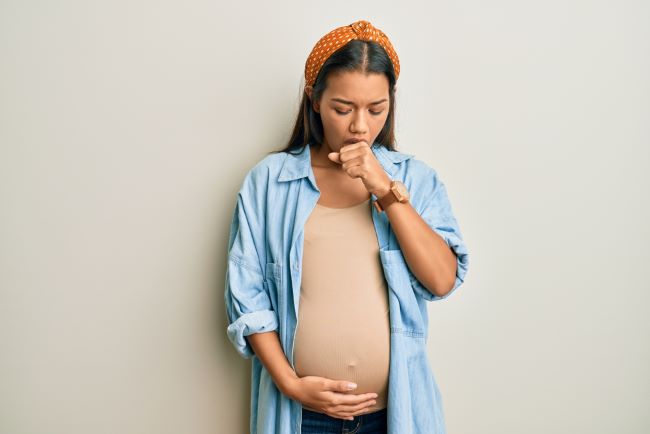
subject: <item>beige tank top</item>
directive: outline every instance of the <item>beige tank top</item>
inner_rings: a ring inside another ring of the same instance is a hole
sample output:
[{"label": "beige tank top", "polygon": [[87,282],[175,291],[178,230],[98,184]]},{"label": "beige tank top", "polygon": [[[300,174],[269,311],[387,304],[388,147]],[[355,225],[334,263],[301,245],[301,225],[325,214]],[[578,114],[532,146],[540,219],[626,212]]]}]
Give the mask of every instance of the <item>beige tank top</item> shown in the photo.
[{"label": "beige tank top", "polygon": [[304,230],[304,247],[298,320],[294,345],[294,365],[298,377],[313,375],[336,380],[345,380],[357,383],[358,387],[351,394],[374,392],[378,394],[376,405],[370,406],[370,412],[386,408],[390,353],[390,333],[389,310],[387,287],[380,259],[378,242],[372,219],[370,198],[362,203],[348,208],[330,208],[317,204],[307,220]]}]

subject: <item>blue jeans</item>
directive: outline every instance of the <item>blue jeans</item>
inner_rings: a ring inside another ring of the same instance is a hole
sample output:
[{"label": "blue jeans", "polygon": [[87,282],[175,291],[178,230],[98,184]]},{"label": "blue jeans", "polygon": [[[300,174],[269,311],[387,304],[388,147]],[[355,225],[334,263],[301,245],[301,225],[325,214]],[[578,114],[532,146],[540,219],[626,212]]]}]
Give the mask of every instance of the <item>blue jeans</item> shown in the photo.
[{"label": "blue jeans", "polygon": [[325,414],[312,411],[302,407],[302,417],[301,434],[387,434],[387,408],[370,413],[363,414],[355,416],[353,420],[348,420],[335,418]]}]

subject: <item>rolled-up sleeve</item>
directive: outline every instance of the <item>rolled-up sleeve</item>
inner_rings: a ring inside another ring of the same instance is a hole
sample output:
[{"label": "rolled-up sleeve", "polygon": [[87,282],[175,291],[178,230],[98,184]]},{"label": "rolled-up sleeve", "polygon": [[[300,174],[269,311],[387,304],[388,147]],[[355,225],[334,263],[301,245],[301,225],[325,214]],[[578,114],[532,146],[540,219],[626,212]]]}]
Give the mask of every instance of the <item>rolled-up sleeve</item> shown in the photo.
[{"label": "rolled-up sleeve", "polygon": [[445,185],[439,177],[435,170],[427,166],[425,172],[424,181],[419,184],[418,193],[424,197],[421,208],[420,214],[423,219],[436,233],[442,237],[455,254],[457,258],[457,268],[455,282],[451,290],[443,296],[435,295],[422,285],[422,284],[409,269],[410,280],[415,293],[429,301],[435,301],[445,299],[451,295],[464,281],[468,270],[469,258],[468,250],[463,238],[461,231],[452,209]]},{"label": "rolled-up sleeve", "polygon": [[226,311],[228,320],[227,335],[237,351],[245,359],[251,358],[254,354],[253,349],[244,337],[254,333],[276,330],[279,324],[277,315],[273,308],[264,280],[264,275],[260,257],[257,252],[261,237],[259,230],[260,224],[253,215],[252,209],[244,200],[240,191],[231,224],[224,294]]}]

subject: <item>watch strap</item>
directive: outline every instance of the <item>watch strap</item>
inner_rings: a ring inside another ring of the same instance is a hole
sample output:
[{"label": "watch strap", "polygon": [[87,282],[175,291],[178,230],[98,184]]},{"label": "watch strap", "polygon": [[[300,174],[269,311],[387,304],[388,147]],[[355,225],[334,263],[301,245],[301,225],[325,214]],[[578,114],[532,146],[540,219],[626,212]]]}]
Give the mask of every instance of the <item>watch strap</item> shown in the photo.
[{"label": "watch strap", "polygon": [[393,203],[399,201],[392,189],[394,181],[391,182],[391,187],[388,192],[381,197],[376,199],[373,203],[378,212],[382,212],[386,209]]},{"label": "watch strap", "polygon": [[389,192],[376,200],[375,202],[380,207],[379,211],[381,212],[386,209],[392,204],[399,201],[392,190],[389,190]]}]

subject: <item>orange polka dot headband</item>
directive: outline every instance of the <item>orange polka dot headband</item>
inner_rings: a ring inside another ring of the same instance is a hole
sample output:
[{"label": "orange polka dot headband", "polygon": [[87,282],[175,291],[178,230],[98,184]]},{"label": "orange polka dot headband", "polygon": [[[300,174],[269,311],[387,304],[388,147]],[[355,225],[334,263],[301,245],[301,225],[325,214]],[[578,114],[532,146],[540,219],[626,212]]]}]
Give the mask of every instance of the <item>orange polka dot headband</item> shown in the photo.
[{"label": "orange polka dot headband", "polygon": [[392,62],[395,73],[396,79],[399,75],[400,70],[399,59],[391,43],[386,35],[379,29],[375,27],[369,22],[365,20],[360,20],[351,24],[337,28],[328,33],[324,36],[316,43],[307,59],[305,66],[305,81],[307,86],[313,86],[316,78],[322,66],[329,57],[337,50],[353,39],[357,39],[367,41],[375,41],[383,47]]}]

